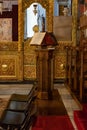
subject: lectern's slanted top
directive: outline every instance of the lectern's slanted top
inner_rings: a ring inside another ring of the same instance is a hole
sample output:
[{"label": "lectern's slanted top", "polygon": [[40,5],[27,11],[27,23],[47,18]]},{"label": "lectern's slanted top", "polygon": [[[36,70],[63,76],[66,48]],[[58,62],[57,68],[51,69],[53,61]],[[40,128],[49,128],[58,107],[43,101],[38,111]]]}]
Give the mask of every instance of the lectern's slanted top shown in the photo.
[{"label": "lectern's slanted top", "polygon": [[58,45],[57,41],[53,33],[43,32],[39,32],[35,33],[30,43],[30,45],[37,46],[53,46]]}]

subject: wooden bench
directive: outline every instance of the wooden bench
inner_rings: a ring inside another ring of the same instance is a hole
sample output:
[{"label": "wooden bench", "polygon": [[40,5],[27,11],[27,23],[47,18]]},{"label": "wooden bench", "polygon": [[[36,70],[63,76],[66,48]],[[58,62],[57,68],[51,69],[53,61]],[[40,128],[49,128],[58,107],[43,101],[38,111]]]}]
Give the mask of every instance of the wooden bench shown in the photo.
[{"label": "wooden bench", "polygon": [[31,124],[32,120],[36,113],[35,108],[34,100],[36,96],[35,97],[34,93],[36,89],[35,87],[32,87],[29,93],[28,94],[28,95],[13,94],[10,99],[8,103],[7,107],[4,111],[1,117],[0,122],[0,126],[4,129],[8,129],[13,130],[17,129],[18,130],[25,130],[26,127],[26,130],[27,130],[27,126],[29,130],[29,124]]}]

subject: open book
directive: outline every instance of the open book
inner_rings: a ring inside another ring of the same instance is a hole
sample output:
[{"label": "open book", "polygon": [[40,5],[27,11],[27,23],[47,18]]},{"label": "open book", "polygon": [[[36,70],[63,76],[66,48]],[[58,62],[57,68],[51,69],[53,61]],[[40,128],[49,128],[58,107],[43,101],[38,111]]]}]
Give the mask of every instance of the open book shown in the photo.
[{"label": "open book", "polygon": [[38,32],[36,33],[35,33],[30,43],[30,45],[41,45],[45,36],[46,32],[40,33],[42,32]]},{"label": "open book", "polygon": [[48,46],[52,45],[50,46],[58,45],[57,42],[57,41],[54,35],[52,34],[54,33],[42,32],[39,32],[35,33],[30,43],[30,45],[34,45],[38,46],[36,45],[40,46],[38,45],[44,46]]}]

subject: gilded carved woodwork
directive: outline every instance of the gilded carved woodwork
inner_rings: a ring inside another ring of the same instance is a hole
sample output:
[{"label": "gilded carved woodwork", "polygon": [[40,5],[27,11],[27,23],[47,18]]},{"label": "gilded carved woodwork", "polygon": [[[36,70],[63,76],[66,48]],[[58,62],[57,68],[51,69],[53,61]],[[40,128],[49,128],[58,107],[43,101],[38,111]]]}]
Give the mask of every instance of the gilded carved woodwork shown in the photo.
[{"label": "gilded carved woodwork", "polygon": [[77,19],[78,13],[77,15],[78,11],[78,0],[73,0],[72,3],[72,15],[73,19],[72,24],[72,40],[70,41],[58,41],[58,45],[59,44],[56,49],[55,55],[54,70],[55,70],[54,77],[56,79],[60,78],[64,78],[65,76],[65,71],[66,67],[65,69],[66,61],[66,53],[64,49],[66,45],[67,46],[68,45],[69,46],[74,45],[72,46],[76,46],[76,43],[77,39],[76,41],[77,37]]},{"label": "gilded carved woodwork", "polygon": [[[23,81],[23,72],[20,72],[21,69],[22,71],[22,66],[24,65],[20,65],[24,63],[22,62],[23,60],[21,56],[22,55],[16,52],[14,53],[15,52],[10,52],[2,51],[4,52],[0,52],[1,57],[0,58],[0,79],[3,80],[9,80],[13,79],[14,80],[21,80],[22,79]],[[21,77],[20,75],[21,73]]]},{"label": "gilded carved woodwork", "polygon": [[[24,78],[27,79],[35,79],[36,77],[36,63],[35,50],[34,52],[35,48],[36,47],[33,47],[29,46],[29,41],[30,43],[31,39],[26,39],[28,40],[24,41]],[[23,0],[22,3],[22,10],[24,14],[25,9],[27,9],[32,3],[37,2],[41,4],[46,10],[46,25],[47,23],[46,27],[47,25],[47,30],[48,32],[52,32],[53,28],[53,19],[52,21],[53,17],[53,0]]]},{"label": "gilded carved woodwork", "polygon": [[22,3],[23,6],[23,10],[27,9],[31,4],[35,2],[36,3],[40,3],[44,8],[48,8],[49,6],[49,0],[22,0],[23,5]]},{"label": "gilded carved woodwork", "polygon": [[60,79],[58,78],[63,79],[64,79],[66,71],[66,51],[65,47],[67,46],[71,46],[72,42],[73,41],[59,41],[58,44],[58,46],[56,46],[55,53],[54,68],[54,78],[56,79]]},{"label": "gilded carved woodwork", "polygon": [[0,51],[17,51],[18,49],[18,42],[0,42]]},{"label": "gilded carved woodwork", "polygon": [[24,42],[24,79],[27,79],[25,80],[29,79],[32,80],[30,79],[35,79],[36,77],[36,61],[35,48],[34,46],[30,46],[29,44],[31,40],[32,39],[28,39],[28,40]]},{"label": "gilded carved woodwork", "polygon": [[[18,0],[18,41],[14,42],[0,42],[0,76],[0,80],[10,80],[23,81],[23,79],[29,80],[30,79],[35,79],[36,77],[36,62],[35,51],[35,47],[31,47],[29,44],[29,43],[31,39],[27,39],[27,41],[24,41],[24,18],[25,12],[24,14],[25,9],[29,7],[33,2],[37,2],[41,4],[46,10],[47,32],[52,32],[53,30],[53,13],[54,9],[53,8],[54,4],[54,0]],[[70,46],[71,44],[75,46],[76,44],[76,38],[77,18],[77,12],[78,0],[73,0],[72,3],[72,9],[73,23],[72,36],[72,41],[58,41],[58,46],[56,46],[55,52],[54,69],[54,78],[56,79],[65,77],[65,69],[66,59],[65,46]]]},{"label": "gilded carved woodwork", "polygon": [[1,42],[0,40],[0,78],[1,82],[3,80],[7,80],[11,81],[9,80],[22,81],[23,79],[23,50],[22,52],[23,48],[23,25],[24,27],[23,23],[23,19],[22,4],[22,0],[18,0],[18,41],[11,41]]},{"label": "gilded carved woodwork", "polygon": [[24,55],[25,59],[24,60],[24,65],[29,65],[27,64],[31,65],[34,65],[36,62],[36,57],[34,53],[32,54],[27,53],[25,54]]},{"label": "gilded carved woodwork", "polygon": [[23,44],[24,34],[24,14],[22,10],[22,0],[18,0],[18,51],[24,50],[23,49],[23,45],[22,42]]},{"label": "gilded carved woodwork", "polygon": [[24,79],[27,80],[31,80],[34,79],[32,80],[36,79],[36,66],[34,65],[24,65]]},{"label": "gilded carved woodwork", "polygon": [[46,10],[46,22],[47,26],[46,24],[47,30],[48,32],[52,32],[53,28],[53,0],[22,0],[23,13],[25,10],[26,9],[33,3],[36,2],[42,5]]},{"label": "gilded carved woodwork", "polygon": [[35,79],[36,77],[36,57],[34,53],[33,54],[25,53],[24,58],[24,74],[25,80],[26,78],[29,79],[27,78],[31,79]]},{"label": "gilded carved woodwork", "polygon": [[[74,45],[76,45],[76,37],[77,31],[76,33],[77,23],[77,8],[78,4],[77,0],[73,0],[72,3],[72,15],[73,19],[72,26],[72,40],[70,41],[58,41],[58,46],[56,47],[55,54],[54,69],[54,78],[56,79],[60,78],[64,78],[65,77],[65,73],[66,57],[65,46],[71,46],[71,44]],[[23,11],[28,7],[34,2],[37,2],[41,4],[46,10],[47,27],[47,31],[51,31],[49,32],[53,31],[53,10],[54,10],[53,8],[54,0],[28,0],[30,1],[26,0],[23,0]],[[32,61],[34,54],[34,49],[36,48],[31,48],[28,43],[29,43],[28,41],[25,45],[24,43],[25,56],[23,57],[27,57],[27,60],[29,60],[24,67],[24,69],[26,65],[27,66],[25,70],[26,70],[25,72],[25,74],[26,72],[25,77],[31,75],[31,74],[32,73],[28,74],[27,69],[30,70],[31,65],[33,69],[32,70],[33,75],[32,77],[36,76],[35,75],[35,71],[34,73],[35,67],[33,63],[36,63],[34,59],[34,62],[32,62],[33,60]],[[33,50],[32,54],[30,53],[32,49],[32,52]],[[29,64],[31,63],[32,65]]]},{"label": "gilded carved woodwork", "polygon": [[[66,51],[65,47],[67,46],[71,46],[72,45],[72,41],[59,41],[58,43],[58,47],[57,45],[56,48],[54,52],[54,58],[55,56],[54,63],[54,78],[56,79],[60,78],[64,78],[65,76],[65,72],[66,72],[65,68],[66,62]],[[24,55],[24,75],[25,79],[35,79],[36,77],[36,62],[35,51],[35,47],[29,45],[29,43],[25,43],[25,47],[23,48],[25,48]]]},{"label": "gilded carved woodwork", "polygon": [[[24,17],[23,19],[22,5],[22,0],[18,0],[18,41],[13,42],[15,41],[8,41],[4,42],[0,41],[0,49],[4,50],[2,49],[6,50],[4,49],[8,50],[12,50],[17,49],[15,50],[21,51],[23,46],[22,44],[23,38],[23,28],[24,24],[23,26],[23,21]],[[13,45],[12,46],[12,44],[13,44]]]},{"label": "gilded carved woodwork", "polygon": [[49,0],[49,14],[47,20],[48,20],[47,27],[48,25],[48,30],[49,32],[53,32],[53,17],[54,7],[53,9],[54,5],[54,0]]},{"label": "gilded carved woodwork", "polygon": [[72,45],[75,46],[76,46],[77,42],[76,44],[77,40],[77,25],[78,11],[78,0],[72,0],[72,13],[73,19],[73,23],[71,24],[73,24],[72,28],[73,26],[72,31],[72,41],[73,41]]},{"label": "gilded carved woodwork", "polygon": [[0,69],[1,67],[0,71],[0,75],[4,76],[7,75],[7,72],[9,76],[15,76],[15,60],[13,58],[7,59],[10,57],[6,58],[5,59],[6,55],[5,57],[3,55],[3,60],[1,57],[0,62]]},{"label": "gilded carved woodwork", "polygon": [[62,66],[66,64],[66,56],[64,54],[63,56],[63,52],[62,54],[56,55],[55,60],[55,72],[54,70],[55,74],[55,79],[61,78],[60,79],[65,77],[65,68],[64,70]]}]

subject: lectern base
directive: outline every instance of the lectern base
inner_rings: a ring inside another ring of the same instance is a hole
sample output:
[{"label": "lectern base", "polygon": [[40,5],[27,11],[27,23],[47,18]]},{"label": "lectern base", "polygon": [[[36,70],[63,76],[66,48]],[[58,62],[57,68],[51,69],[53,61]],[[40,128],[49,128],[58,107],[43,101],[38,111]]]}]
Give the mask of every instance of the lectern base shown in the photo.
[{"label": "lectern base", "polygon": [[52,92],[48,93],[50,92],[38,92],[37,97],[39,99],[46,99],[44,100],[52,99],[53,95],[52,97]]}]

